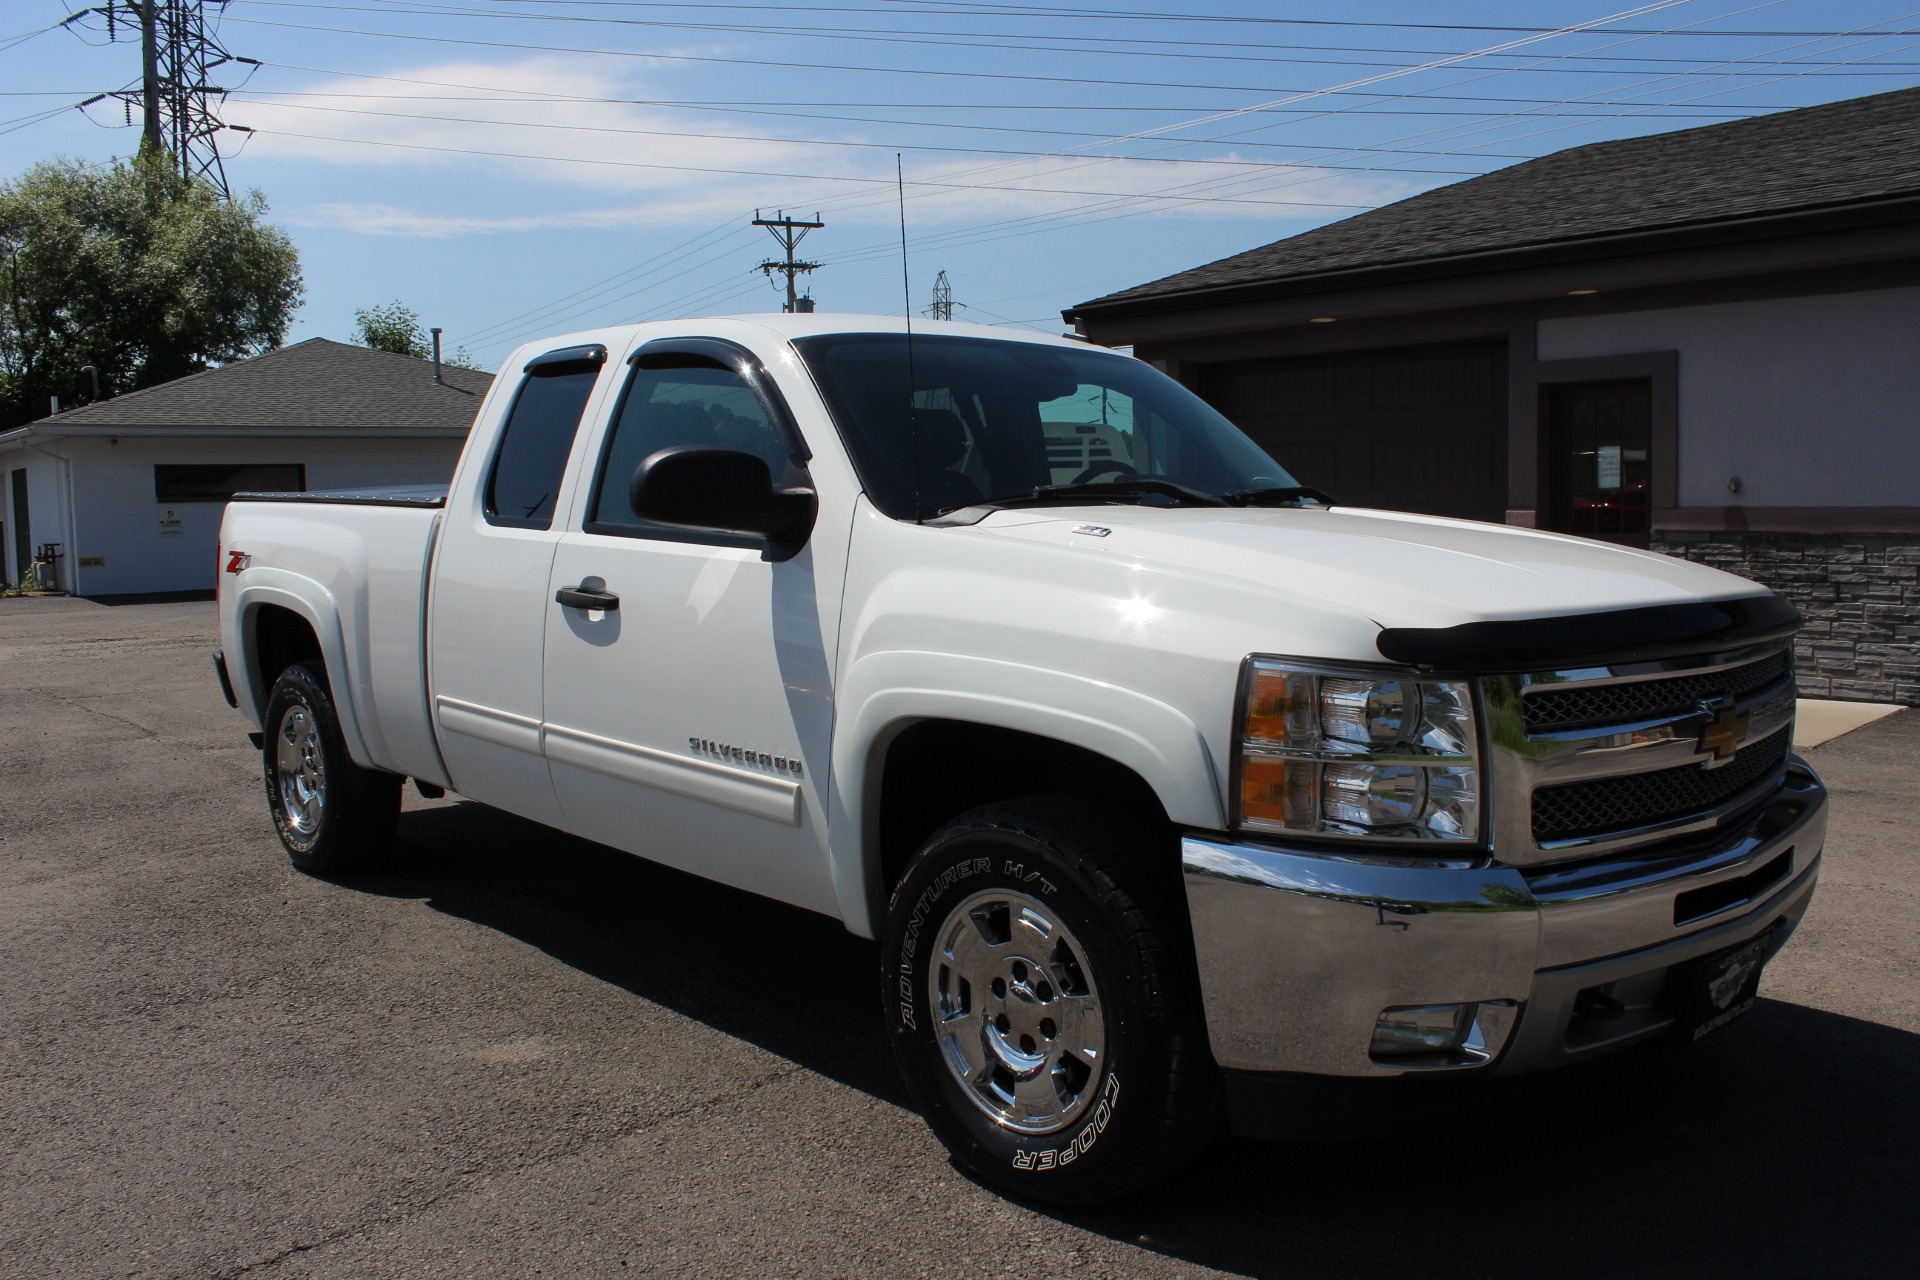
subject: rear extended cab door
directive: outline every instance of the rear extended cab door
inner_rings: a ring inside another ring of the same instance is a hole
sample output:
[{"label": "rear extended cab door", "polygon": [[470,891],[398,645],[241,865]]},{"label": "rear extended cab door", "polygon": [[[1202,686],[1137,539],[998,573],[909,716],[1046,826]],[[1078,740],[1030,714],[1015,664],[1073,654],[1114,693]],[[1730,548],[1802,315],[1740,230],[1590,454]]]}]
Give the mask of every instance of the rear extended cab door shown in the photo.
[{"label": "rear extended cab door", "polygon": [[587,343],[523,352],[499,375],[520,380],[501,416],[477,426],[451,487],[430,586],[428,629],[433,716],[443,757],[457,792],[548,825],[562,824],[543,749],[542,655],[551,594],[547,586],[573,471],[579,467],[581,426],[599,409],[609,361],[605,346]]},{"label": "rear extended cab door", "polygon": [[[745,322],[716,321],[698,337],[640,337],[619,368],[608,411],[597,416],[545,594],[545,737],[549,766],[567,830],[683,870],[837,916],[826,820],[834,709],[832,681],[849,532],[858,488],[810,381],[785,340]],[[770,561],[748,537],[648,524],[636,518],[626,497],[634,467],[654,450],[679,444],[738,449],[762,456],[777,482],[816,490],[819,510],[809,540],[792,558]],[[598,593],[612,608],[575,607],[554,599],[562,590]]]}]

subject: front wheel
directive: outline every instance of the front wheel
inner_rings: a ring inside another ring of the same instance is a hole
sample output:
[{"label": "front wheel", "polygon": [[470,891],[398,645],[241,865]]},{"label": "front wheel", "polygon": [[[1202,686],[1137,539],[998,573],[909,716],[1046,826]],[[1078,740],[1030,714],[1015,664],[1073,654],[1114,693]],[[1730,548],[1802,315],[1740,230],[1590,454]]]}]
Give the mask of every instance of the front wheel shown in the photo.
[{"label": "front wheel", "polygon": [[[1198,1151],[1217,1129],[1218,1080],[1205,1046],[1204,1024],[1173,900],[1152,903],[1154,843],[1074,802],[1044,801],[976,809],[937,832],[916,855],[891,900],[883,961],[883,999],[896,1058],[924,1116],[955,1159],[980,1179],[1018,1196],[1063,1205],[1110,1200],[1171,1173]],[[1156,878],[1178,890],[1176,874]]]},{"label": "front wheel", "polygon": [[359,767],[349,757],[327,684],[318,670],[299,662],[281,672],[269,696],[262,756],[265,789],[276,831],[294,866],[305,873],[325,876],[342,874],[362,867],[385,851],[397,826],[402,779],[396,775]]}]

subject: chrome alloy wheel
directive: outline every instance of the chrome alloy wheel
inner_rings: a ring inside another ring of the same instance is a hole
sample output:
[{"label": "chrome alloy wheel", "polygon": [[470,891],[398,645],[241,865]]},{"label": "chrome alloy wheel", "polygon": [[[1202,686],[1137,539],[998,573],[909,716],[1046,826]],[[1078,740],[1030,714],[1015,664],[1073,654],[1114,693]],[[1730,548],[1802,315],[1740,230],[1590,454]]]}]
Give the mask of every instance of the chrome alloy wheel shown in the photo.
[{"label": "chrome alloy wheel", "polygon": [[971,1100],[996,1122],[1022,1133],[1046,1134],[1071,1125],[1096,1099],[1107,1051],[1106,1021],[1083,947],[1049,907],[1024,893],[1002,889],[977,894],[959,903],[942,922],[929,971],[930,1004],[943,1061]]},{"label": "chrome alloy wheel", "polygon": [[317,721],[307,706],[296,704],[286,708],[276,734],[275,767],[279,799],[288,826],[301,836],[313,836],[320,824],[326,799],[326,765]]}]

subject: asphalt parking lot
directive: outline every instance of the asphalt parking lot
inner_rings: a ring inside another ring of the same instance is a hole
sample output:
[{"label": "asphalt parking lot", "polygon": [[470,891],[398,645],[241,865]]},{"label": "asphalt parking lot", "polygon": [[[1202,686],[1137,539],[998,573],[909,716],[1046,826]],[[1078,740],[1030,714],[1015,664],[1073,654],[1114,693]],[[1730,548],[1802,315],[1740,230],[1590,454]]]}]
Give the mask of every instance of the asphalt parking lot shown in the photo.
[{"label": "asphalt parking lot", "polygon": [[704,883],[459,800],[409,800],[390,868],[347,885],[297,875],[275,842],[241,719],[218,698],[207,660],[215,620],[211,603],[124,605],[50,599],[0,602],[0,1276],[61,1276],[1339,1276],[1911,1274],[1920,1192],[1920,875],[1910,823],[1920,789],[1920,712],[1901,712],[1808,753],[1835,792],[1823,887],[1792,946],[1769,968],[1756,1012],[1695,1054],[1639,1057],[1480,1096],[1442,1123],[1404,1117],[1352,1141],[1286,1146],[1220,1141],[1200,1163],[1157,1191],[1105,1210],[1052,1215],[1009,1203],[960,1177],[905,1102],[873,1008],[873,949],[830,921]]}]

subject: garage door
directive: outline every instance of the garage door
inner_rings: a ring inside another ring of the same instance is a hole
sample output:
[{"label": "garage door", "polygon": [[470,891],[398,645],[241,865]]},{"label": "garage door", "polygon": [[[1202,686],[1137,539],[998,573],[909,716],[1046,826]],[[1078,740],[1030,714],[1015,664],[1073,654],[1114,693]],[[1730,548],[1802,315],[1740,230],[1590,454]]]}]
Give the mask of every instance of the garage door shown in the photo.
[{"label": "garage door", "polygon": [[1197,390],[1306,484],[1318,487],[1351,504],[1500,522],[1504,519],[1507,493],[1506,347],[1502,342],[1394,349],[1203,365]]}]

